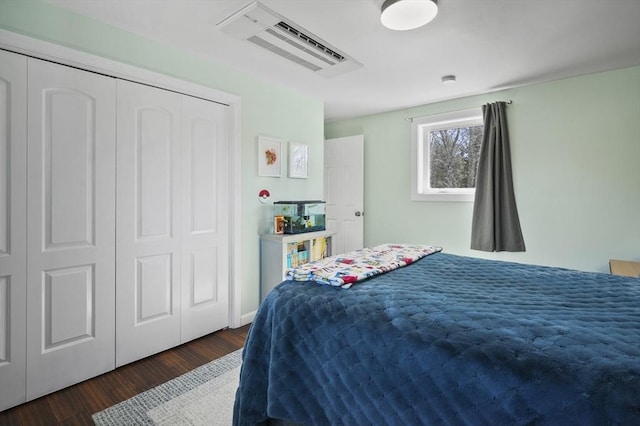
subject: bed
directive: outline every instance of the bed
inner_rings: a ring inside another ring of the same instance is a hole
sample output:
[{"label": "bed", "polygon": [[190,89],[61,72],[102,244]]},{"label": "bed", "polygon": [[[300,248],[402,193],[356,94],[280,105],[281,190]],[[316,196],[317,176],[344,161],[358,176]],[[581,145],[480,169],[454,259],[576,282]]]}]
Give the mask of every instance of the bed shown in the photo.
[{"label": "bed", "polygon": [[640,279],[473,258],[435,252],[405,266],[354,283],[349,289],[312,282],[283,281],[261,303],[246,341],[234,410],[234,425],[285,424],[314,425],[529,424],[640,425]]}]

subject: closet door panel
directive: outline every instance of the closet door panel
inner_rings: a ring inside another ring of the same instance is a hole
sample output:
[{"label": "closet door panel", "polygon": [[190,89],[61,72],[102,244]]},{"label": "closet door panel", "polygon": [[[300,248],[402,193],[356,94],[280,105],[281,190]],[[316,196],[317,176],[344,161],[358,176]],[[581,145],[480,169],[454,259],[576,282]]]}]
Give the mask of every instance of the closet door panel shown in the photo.
[{"label": "closet door panel", "polygon": [[182,343],[228,326],[229,248],[228,220],[229,198],[228,187],[230,180],[228,169],[229,159],[228,106],[185,96],[182,101],[182,216],[181,246],[182,250]]},{"label": "closet door panel", "polygon": [[44,201],[44,250],[47,252],[92,246],[94,230],[93,211],[95,196],[95,140],[93,136],[96,124],[94,120],[95,100],[86,94],[77,92],[72,88],[52,88],[43,91],[44,115],[44,131],[41,148],[43,156],[42,177]]},{"label": "closet door panel", "polygon": [[137,110],[136,123],[135,147],[137,160],[135,165],[136,203],[135,207],[137,224],[136,238],[140,241],[151,239],[162,239],[166,240],[172,238],[172,195],[172,174],[171,165],[174,160],[172,149],[175,139],[172,133],[172,127],[176,127],[176,118],[173,112],[156,107],[142,107]]},{"label": "closet door panel", "polygon": [[180,95],[167,91],[125,81],[118,81],[118,122],[117,241],[117,326],[116,364],[119,366],[180,344],[180,241],[179,237],[180,129]]},{"label": "closet door panel", "polygon": [[44,332],[44,351],[50,351],[65,345],[87,339],[90,340],[93,336],[93,320],[91,311],[93,295],[95,284],[93,277],[94,273],[93,265],[86,265],[78,267],[67,268],[45,271],[43,283],[44,302],[44,323],[51,325]]},{"label": "closet door panel", "polygon": [[26,124],[27,66],[26,57],[0,50],[0,142],[0,411],[26,401],[25,375],[26,371],[26,226],[26,162],[27,130]]},{"label": "closet door panel", "polygon": [[28,60],[28,181],[27,290],[28,310],[27,333],[27,399],[34,398],[113,369],[115,365],[114,347],[115,271],[115,79],[33,59]]}]

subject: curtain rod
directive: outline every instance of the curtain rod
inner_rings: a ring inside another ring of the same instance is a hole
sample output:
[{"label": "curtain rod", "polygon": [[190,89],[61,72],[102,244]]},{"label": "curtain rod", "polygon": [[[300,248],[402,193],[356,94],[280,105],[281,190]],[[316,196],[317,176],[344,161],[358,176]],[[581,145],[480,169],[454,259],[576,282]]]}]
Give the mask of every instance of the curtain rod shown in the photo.
[{"label": "curtain rod", "polygon": [[[416,118],[422,117],[425,115],[420,115],[422,116],[409,117],[405,118],[405,121],[409,121],[411,122]],[[473,107],[469,108],[466,108],[457,110],[449,111],[444,112],[444,113],[448,113],[462,111],[473,108]],[[508,100],[506,101],[502,101],[504,102],[508,105],[512,104],[513,102],[512,100]],[[500,101],[496,101],[494,102],[498,102]]]}]

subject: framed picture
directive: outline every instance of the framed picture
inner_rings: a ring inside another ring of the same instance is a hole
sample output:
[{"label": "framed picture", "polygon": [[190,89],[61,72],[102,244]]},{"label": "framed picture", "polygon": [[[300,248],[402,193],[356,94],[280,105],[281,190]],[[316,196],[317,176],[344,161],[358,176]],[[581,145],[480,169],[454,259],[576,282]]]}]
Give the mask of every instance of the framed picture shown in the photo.
[{"label": "framed picture", "polygon": [[260,136],[258,138],[258,175],[266,177],[280,177],[282,168],[282,141],[278,139]]},{"label": "framed picture", "polygon": [[308,145],[295,142],[289,142],[289,169],[288,176],[291,178],[308,178]]}]

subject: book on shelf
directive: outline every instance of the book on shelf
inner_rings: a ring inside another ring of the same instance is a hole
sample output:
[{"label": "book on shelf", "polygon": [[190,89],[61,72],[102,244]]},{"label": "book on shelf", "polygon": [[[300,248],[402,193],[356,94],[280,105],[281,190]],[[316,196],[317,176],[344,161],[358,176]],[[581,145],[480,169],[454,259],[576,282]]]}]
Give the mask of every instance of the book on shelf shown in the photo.
[{"label": "book on shelf", "polygon": [[309,253],[304,243],[305,242],[294,242],[287,244],[287,268],[294,268],[300,265],[307,263],[309,260]]},{"label": "book on shelf", "polygon": [[326,255],[327,244],[326,237],[317,237],[312,242],[312,249],[311,260],[313,261],[323,259]]}]

